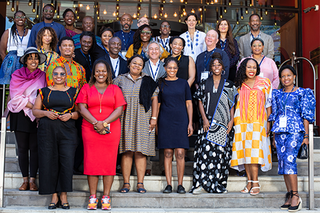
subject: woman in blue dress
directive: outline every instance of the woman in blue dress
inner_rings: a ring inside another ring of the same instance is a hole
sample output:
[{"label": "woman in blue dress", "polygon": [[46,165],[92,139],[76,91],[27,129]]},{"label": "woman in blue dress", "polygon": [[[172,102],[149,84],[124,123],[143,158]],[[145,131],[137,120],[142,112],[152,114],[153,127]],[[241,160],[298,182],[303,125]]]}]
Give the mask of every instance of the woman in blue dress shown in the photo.
[{"label": "woman in blue dress", "polygon": [[308,138],[309,130],[308,128],[309,124],[314,122],[314,116],[316,101],[312,91],[309,89],[305,89],[297,87],[294,84],[296,76],[296,71],[291,65],[285,65],[280,69],[279,74],[280,79],[283,89],[273,90],[272,97],[272,113],[269,117],[268,121],[274,121],[272,129],[276,146],[278,159],[278,174],[283,175],[287,189],[285,204],[281,206],[281,209],[288,209],[289,212],[298,211],[302,208],[302,201],[298,193],[297,174],[297,168],[296,159],[300,148],[302,144],[309,144]]},{"label": "woman in blue dress", "polygon": [[177,192],[181,194],[187,193],[182,185],[185,165],[185,149],[189,149],[189,143],[188,136],[191,136],[193,132],[192,121],[192,97],[188,82],[184,79],[178,78],[176,75],[178,71],[178,59],[171,57],[166,59],[164,66],[168,77],[159,79],[159,90],[158,103],[159,107],[158,136],[158,149],[164,149],[164,155],[165,157],[164,162],[165,172],[167,183],[164,193],[172,193],[172,161],[173,153],[175,153],[177,164],[178,183]]}]

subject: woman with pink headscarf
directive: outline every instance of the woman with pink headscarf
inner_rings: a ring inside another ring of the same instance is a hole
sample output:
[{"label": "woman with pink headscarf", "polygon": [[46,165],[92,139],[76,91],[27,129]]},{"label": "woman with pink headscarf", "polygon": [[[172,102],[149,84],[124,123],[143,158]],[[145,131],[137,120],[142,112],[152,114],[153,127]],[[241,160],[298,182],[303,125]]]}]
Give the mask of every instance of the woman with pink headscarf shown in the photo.
[{"label": "woman with pink headscarf", "polygon": [[[7,105],[7,108],[10,112],[10,130],[14,131],[18,146],[18,158],[19,164],[23,177],[23,183],[19,189],[21,191],[30,189],[32,191],[37,191],[38,189],[35,183],[35,179],[38,168],[38,157],[37,134],[37,126],[34,115],[32,113],[32,108],[36,98],[38,89],[42,88],[46,86],[45,73],[40,70],[38,66],[46,61],[46,55],[38,52],[37,48],[31,47],[27,48],[25,54],[20,59],[20,63],[23,64],[23,67],[15,71],[12,75],[10,83],[10,93],[9,98],[10,100]],[[30,149],[30,176],[29,173],[29,159],[28,152]]]}]

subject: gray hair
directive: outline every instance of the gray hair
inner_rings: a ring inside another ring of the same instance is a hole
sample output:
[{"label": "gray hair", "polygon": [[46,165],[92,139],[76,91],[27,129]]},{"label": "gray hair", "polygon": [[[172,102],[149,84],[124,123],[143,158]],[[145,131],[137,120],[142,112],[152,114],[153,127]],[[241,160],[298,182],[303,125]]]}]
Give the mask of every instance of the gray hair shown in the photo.
[{"label": "gray hair", "polygon": [[160,58],[164,51],[164,50],[160,44],[156,41],[150,41],[148,45],[147,44],[146,52],[145,53],[147,58],[149,58],[148,52],[149,50],[149,46],[152,44],[157,44],[159,46],[160,54],[159,58]]}]

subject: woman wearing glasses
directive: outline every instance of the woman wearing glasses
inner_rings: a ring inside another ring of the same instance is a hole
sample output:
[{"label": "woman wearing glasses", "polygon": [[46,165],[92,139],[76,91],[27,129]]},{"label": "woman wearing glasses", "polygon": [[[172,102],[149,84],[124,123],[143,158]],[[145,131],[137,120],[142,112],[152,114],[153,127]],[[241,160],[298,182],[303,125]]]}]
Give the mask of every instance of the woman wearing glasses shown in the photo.
[{"label": "woman wearing glasses", "polygon": [[[127,52],[126,57],[128,59],[137,54],[142,56],[144,60],[145,61],[149,60],[148,59],[146,55],[146,49],[148,45],[151,40],[152,36],[152,30],[150,26],[146,24],[142,25],[142,27],[141,25],[135,33],[133,39],[133,44],[131,45],[130,46]],[[165,49],[160,58],[160,60],[161,60],[168,57],[170,55],[169,54]]]},{"label": "woman wearing glasses", "polygon": [[160,26],[160,36],[156,36],[153,40],[158,42],[166,51],[170,53],[170,41],[171,35],[170,37],[171,29],[169,22],[165,21],[163,21]]},{"label": "woman wearing glasses", "polygon": [[[11,79],[11,74],[16,70],[22,68],[23,65],[19,62],[20,57],[24,55],[25,50],[26,50],[31,30],[25,28],[26,14],[22,11],[17,11],[14,15],[14,23],[12,27],[6,30],[3,34],[1,38],[0,45],[0,54],[3,61],[0,70],[0,84],[9,84]],[[5,54],[7,50],[8,54]]]}]

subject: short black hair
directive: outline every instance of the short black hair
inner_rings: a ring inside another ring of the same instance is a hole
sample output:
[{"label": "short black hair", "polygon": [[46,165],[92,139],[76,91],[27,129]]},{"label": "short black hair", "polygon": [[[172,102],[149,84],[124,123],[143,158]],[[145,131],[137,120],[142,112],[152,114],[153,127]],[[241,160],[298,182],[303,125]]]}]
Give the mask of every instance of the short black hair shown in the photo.
[{"label": "short black hair", "polygon": [[58,46],[60,47],[63,41],[68,40],[73,42],[74,45],[74,43],[73,39],[67,36],[65,36],[63,37],[59,40]]},{"label": "short black hair", "polygon": [[63,13],[63,18],[65,18],[65,17],[68,12],[72,12],[75,18],[76,16],[73,10],[69,8],[67,8]]},{"label": "short black hair", "polygon": [[281,67],[279,71],[279,78],[281,78],[281,74],[283,70],[288,69],[295,75],[297,75],[297,73],[295,69],[290,65],[285,65]]},{"label": "short black hair", "polygon": [[127,60],[127,66],[129,67],[130,64],[133,59],[138,57],[139,58],[143,61],[143,65],[142,70],[144,68],[145,64],[144,58],[140,55],[136,54],[134,55],[130,58]]},{"label": "short black hair", "polygon": [[100,38],[104,32],[108,31],[112,33],[112,36],[114,36],[114,30],[111,28],[110,27],[102,26],[102,28],[100,30]]},{"label": "short black hair", "polygon": [[251,42],[251,47],[253,45],[254,41],[260,41],[264,47],[264,41],[260,38],[254,38]]},{"label": "short black hair", "polygon": [[176,36],[174,36],[170,38],[169,44],[173,44],[171,43],[176,39],[181,39],[183,44],[183,47],[185,47],[185,41],[182,37]]},{"label": "short black hair", "polygon": [[252,14],[251,14],[249,18],[249,21],[251,21],[252,16],[258,16],[260,21],[260,15],[256,13]]},{"label": "short black hair", "polygon": [[51,4],[46,4],[45,6],[44,4],[43,10],[44,12],[44,8],[48,7],[49,6],[53,8],[54,11],[55,9],[55,7]]}]

